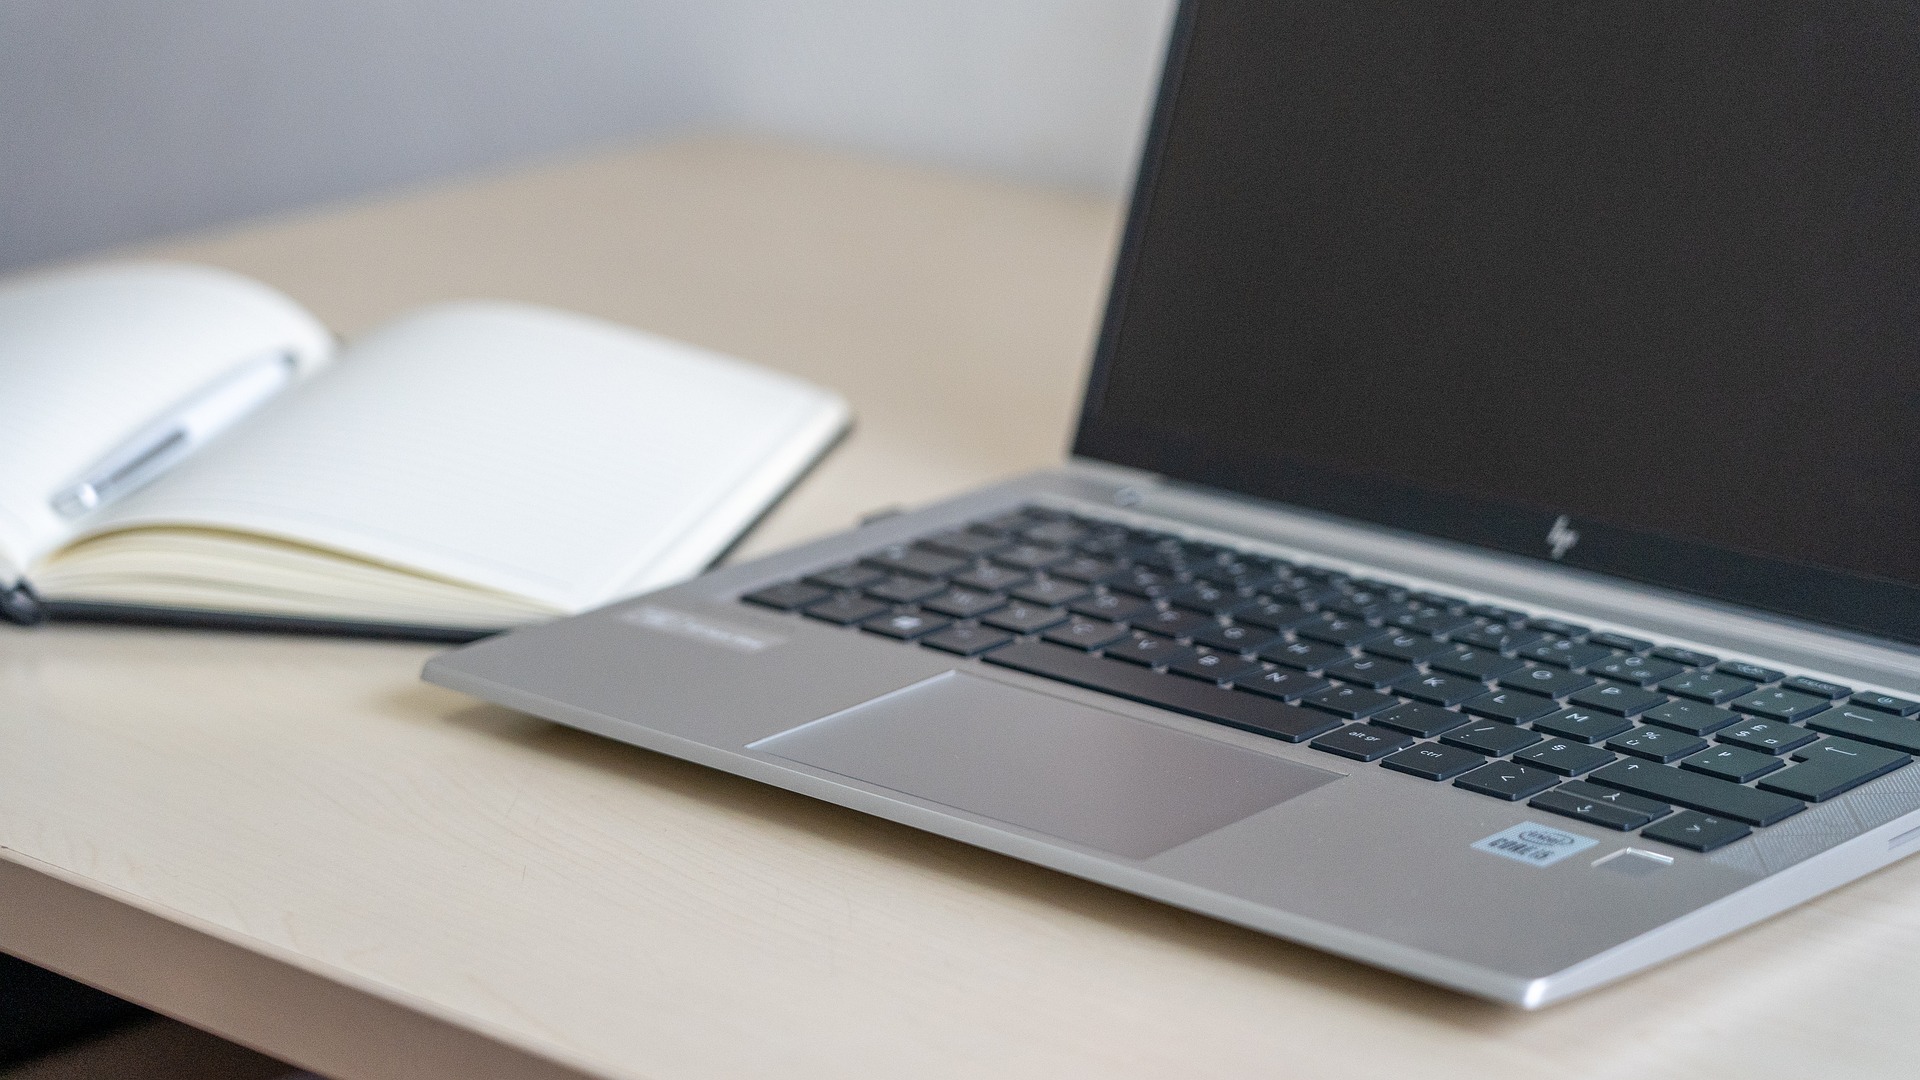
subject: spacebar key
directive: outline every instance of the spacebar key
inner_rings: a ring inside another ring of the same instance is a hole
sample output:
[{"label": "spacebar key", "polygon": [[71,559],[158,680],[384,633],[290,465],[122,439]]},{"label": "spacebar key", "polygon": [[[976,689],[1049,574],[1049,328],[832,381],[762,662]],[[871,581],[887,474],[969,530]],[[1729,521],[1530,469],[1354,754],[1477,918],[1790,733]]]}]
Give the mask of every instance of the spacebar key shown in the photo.
[{"label": "spacebar key", "polygon": [[1797,799],[1744,787],[1736,783],[1647,762],[1619,761],[1589,774],[1587,781],[1756,826],[1769,826],[1805,809],[1805,804]]},{"label": "spacebar key", "polygon": [[1042,642],[1018,642],[983,655],[985,662],[1091,689],[1291,742],[1302,742],[1340,726],[1342,721],[1328,714],[1280,703],[1250,693],[1221,689],[1192,680],[1158,673],[1137,666],[1091,656],[1076,650]]}]

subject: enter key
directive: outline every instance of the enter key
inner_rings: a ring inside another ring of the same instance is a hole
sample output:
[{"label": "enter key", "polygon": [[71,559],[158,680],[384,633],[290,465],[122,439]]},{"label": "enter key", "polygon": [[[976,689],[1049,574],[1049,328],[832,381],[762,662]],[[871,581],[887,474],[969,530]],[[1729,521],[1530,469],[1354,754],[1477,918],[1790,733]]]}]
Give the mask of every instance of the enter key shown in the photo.
[{"label": "enter key", "polygon": [[1800,763],[1763,780],[1758,784],[1760,788],[1811,802],[1824,801],[1908,764],[1912,759],[1908,754],[1847,739],[1829,738],[1792,754]]}]

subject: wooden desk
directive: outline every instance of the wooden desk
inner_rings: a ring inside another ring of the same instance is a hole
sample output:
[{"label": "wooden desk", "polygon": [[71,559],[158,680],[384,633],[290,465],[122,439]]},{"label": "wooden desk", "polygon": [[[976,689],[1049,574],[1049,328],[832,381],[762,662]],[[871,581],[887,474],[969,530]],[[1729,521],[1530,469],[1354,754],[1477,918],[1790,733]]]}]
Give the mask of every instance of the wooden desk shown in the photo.
[{"label": "wooden desk", "polygon": [[[1537,1015],[1511,1012],[850,812],[469,701],[416,681],[427,647],[84,627],[0,631],[0,947],[339,1079],[571,1075],[618,1077],[1083,1076],[1782,1077],[1913,1074],[1912,1021],[1920,996],[1920,861],[1910,861],[1656,972]],[[1115,205],[759,143],[693,141],[312,215],[155,251],[234,267],[282,286],[349,335],[421,302],[477,294],[576,307],[756,359],[842,387],[860,411],[859,434],[751,539],[749,554],[843,525],[877,505],[913,503],[1056,459],[1063,452],[1119,215]]]}]

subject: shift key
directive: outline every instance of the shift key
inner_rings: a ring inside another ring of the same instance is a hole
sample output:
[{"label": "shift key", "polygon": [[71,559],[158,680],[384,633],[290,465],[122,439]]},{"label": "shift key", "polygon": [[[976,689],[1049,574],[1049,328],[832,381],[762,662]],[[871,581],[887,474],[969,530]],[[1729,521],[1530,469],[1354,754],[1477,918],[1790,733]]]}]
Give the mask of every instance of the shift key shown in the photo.
[{"label": "shift key", "polygon": [[1620,761],[1593,772],[1587,779],[1591,782],[1631,793],[1757,826],[1772,825],[1805,809],[1805,804],[1796,798],[1748,788],[1720,779],[1649,762]]},{"label": "shift key", "polygon": [[1886,747],[1908,753],[1920,753],[1920,721],[1890,715],[1873,710],[1847,705],[1842,705],[1810,717],[1806,725],[1816,730]]}]

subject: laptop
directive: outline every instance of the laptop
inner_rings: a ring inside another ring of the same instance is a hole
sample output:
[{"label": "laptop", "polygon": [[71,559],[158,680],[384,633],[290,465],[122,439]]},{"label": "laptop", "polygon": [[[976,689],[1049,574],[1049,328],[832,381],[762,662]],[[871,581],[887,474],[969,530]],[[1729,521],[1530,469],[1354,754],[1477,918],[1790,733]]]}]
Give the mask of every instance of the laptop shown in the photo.
[{"label": "laptop", "polygon": [[1604,984],[1728,934],[1920,849],[1920,186],[1920,22],[1867,2],[1628,5],[1200,0],[1181,7],[1071,456],[1064,464],[580,616],[482,641],[432,659],[425,678],[484,699],[1500,1002],[1534,1008]]}]

